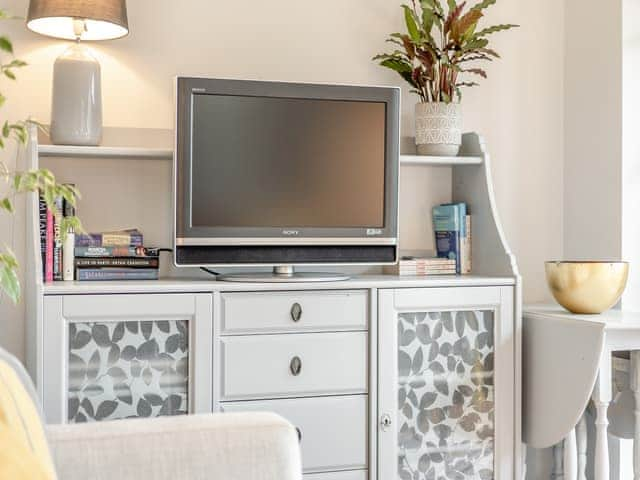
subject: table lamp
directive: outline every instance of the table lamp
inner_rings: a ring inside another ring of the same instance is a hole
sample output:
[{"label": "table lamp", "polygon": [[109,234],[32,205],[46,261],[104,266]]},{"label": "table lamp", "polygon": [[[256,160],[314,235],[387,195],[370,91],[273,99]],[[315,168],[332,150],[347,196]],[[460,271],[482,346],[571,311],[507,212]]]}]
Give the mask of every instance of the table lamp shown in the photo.
[{"label": "table lamp", "polygon": [[81,40],[89,41],[117,39],[128,34],[128,26],[126,0],[30,0],[27,18],[27,28],[37,33],[56,38],[75,40],[75,44],[57,58],[54,65],[51,120],[51,140],[54,144],[75,145],[99,145],[102,135],[102,109],[100,65],[85,46],[80,44]]}]

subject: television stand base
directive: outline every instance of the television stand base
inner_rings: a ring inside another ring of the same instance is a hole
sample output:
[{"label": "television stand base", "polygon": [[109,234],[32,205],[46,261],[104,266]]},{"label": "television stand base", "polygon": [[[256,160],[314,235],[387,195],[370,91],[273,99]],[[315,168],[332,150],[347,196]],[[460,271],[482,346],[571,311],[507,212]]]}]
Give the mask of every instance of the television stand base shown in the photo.
[{"label": "television stand base", "polygon": [[216,278],[221,281],[250,283],[254,282],[275,283],[304,282],[331,282],[348,280],[350,277],[346,275],[338,273],[299,272],[295,272],[293,266],[275,266],[272,272],[258,272],[248,273],[226,274],[220,275]]}]

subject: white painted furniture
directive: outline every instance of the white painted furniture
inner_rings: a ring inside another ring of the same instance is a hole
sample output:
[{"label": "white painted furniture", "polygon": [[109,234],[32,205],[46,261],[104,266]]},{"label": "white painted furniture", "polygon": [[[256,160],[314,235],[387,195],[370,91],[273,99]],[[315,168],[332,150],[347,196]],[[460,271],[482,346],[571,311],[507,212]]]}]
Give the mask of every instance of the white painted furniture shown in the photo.
[{"label": "white painted furniture", "polygon": [[[521,476],[520,409],[520,277],[498,221],[490,173],[490,159],[478,134],[465,134],[459,158],[402,156],[402,164],[449,171],[451,182],[451,200],[467,202],[473,221],[473,275],[418,278],[379,275],[377,266],[344,282],[304,284],[231,284],[207,278],[177,278],[172,270],[164,280],[140,282],[41,282],[36,200],[29,199],[28,243],[31,250],[28,268],[28,363],[50,422],[59,422],[218,411],[276,411],[296,425],[301,443],[305,480],[380,480],[407,476],[397,461],[412,458],[415,479],[427,479],[436,473],[463,479],[491,478],[509,480]],[[75,148],[39,145],[33,136],[28,151],[29,166],[37,168],[41,157],[49,156],[89,170],[89,157],[99,166],[109,162],[120,166],[131,157],[164,170],[168,151],[156,148],[122,147]],[[103,209],[91,210],[87,219],[81,204],[79,211],[85,223],[98,222]],[[411,381],[407,381],[405,360],[409,348],[412,356]],[[429,433],[411,437],[406,434],[428,425]],[[161,240],[171,237],[169,229],[150,237]],[[399,389],[405,388],[406,398],[398,402]],[[408,325],[416,328],[410,342]],[[150,229],[159,227],[156,217]]]},{"label": "white painted furniture", "polygon": [[[639,397],[638,366],[640,343],[640,314],[614,310],[598,315],[574,315],[558,306],[533,306],[525,309],[523,339],[524,398],[523,407],[523,437],[526,443],[535,448],[545,448],[564,442],[564,480],[585,479],[586,431],[583,415],[588,402],[592,399],[595,407],[596,417],[596,433],[594,459],[594,480],[610,480],[610,469],[607,427],[609,423],[607,411],[612,398],[612,352],[632,351],[632,389]],[[635,476],[639,477],[640,422],[635,422]],[[562,449],[556,446],[557,455],[561,455]],[[640,414],[636,406],[636,416]]]}]

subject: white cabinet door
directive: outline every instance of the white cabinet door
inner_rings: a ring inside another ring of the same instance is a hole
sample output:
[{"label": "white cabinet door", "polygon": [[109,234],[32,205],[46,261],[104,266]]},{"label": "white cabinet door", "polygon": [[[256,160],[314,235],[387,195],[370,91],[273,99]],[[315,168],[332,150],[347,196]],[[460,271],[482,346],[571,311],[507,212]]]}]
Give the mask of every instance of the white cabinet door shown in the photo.
[{"label": "white cabinet door", "polygon": [[43,345],[42,359],[43,379],[42,397],[46,420],[50,423],[68,423],[205,412],[212,411],[212,296],[208,294],[125,294],[121,295],[81,295],[47,296],[44,300]]},{"label": "white cabinet door", "polygon": [[380,479],[400,479],[423,480],[443,478],[463,480],[512,480],[514,476],[515,421],[515,364],[513,293],[512,287],[471,287],[461,288],[400,289],[379,291],[379,418],[378,435]]}]

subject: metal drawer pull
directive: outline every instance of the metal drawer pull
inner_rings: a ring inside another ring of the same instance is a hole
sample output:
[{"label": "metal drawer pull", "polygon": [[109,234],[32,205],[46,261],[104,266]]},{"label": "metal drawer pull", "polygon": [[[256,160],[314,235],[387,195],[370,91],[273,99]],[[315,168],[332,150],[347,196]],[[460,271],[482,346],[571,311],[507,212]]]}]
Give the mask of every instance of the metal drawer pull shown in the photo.
[{"label": "metal drawer pull", "polygon": [[300,374],[302,365],[301,359],[297,356],[296,356],[294,357],[293,357],[290,363],[290,369],[291,373],[295,376],[297,376]]},{"label": "metal drawer pull", "polygon": [[295,429],[297,433],[299,443],[303,442],[302,441],[302,433],[300,429],[301,428],[295,427]]},{"label": "metal drawer pull", "polygon": [[302,314],[302,308],[300,304],[296,302],[292,305],[290,313],[291,317],[294,322],[298,322],[301,318]]}]

